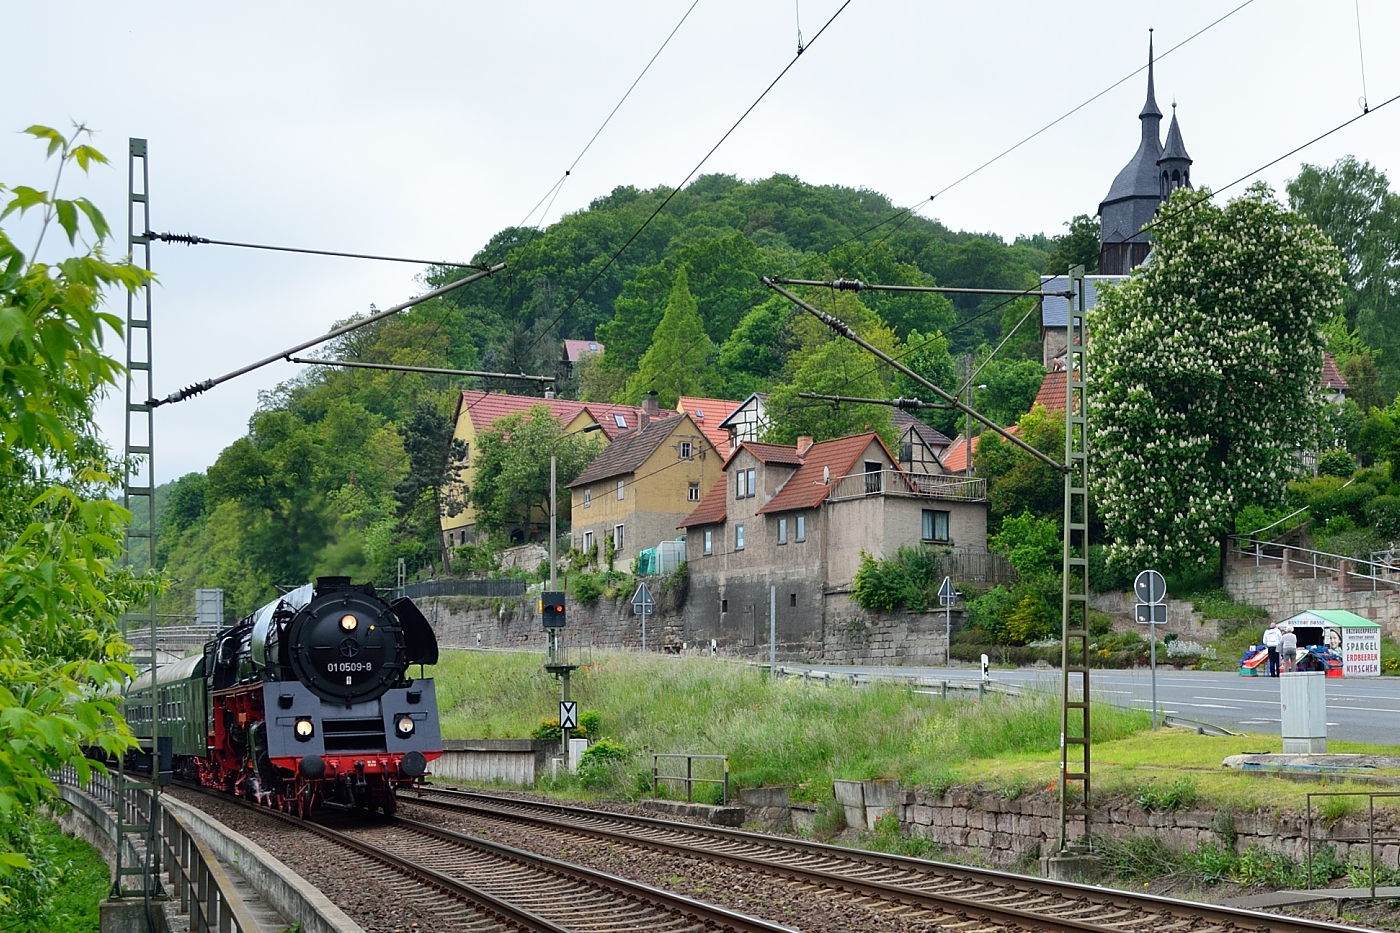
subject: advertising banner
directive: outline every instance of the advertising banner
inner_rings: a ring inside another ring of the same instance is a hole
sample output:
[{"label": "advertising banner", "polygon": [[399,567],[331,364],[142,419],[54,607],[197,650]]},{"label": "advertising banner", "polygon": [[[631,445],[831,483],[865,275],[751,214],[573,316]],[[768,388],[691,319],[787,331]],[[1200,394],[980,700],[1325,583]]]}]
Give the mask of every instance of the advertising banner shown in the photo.
[{"label": "advertising banner", "polygon": [[1377,626],[1366,628],[1342,628],[1342,652],[1344,677],[1379,676],[1381,671],[1380,660],[1380,630]]}]

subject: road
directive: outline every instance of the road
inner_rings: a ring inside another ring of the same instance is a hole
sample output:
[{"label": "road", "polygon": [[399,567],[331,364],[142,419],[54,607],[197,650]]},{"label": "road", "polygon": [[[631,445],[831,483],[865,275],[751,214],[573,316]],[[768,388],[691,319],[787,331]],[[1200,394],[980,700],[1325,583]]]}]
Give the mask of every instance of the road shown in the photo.
[{"label": "road", "polygon": [[[1157,670],[1158,707],[1166,713],[1242,731],[1278,734],[1280,727],[1279,680],[1220,672],[1184,671],[1166,668]],[[1400,678],[1326,679],[1328,738],[1400,746]],[[1094,671],[1091,676],[1091,694],[1112,703],[1147,710],[1151,708],[1151,678],[1148,669]],[[855,673],[896,678],[921,677],[939,680],[977,680],[981,673],[974,668],[795,665],[787,662],[784,667],[818,672]],[[1057,670],[992,670],[990,677],[995,682],[1059,691],[1060,676]]]}]

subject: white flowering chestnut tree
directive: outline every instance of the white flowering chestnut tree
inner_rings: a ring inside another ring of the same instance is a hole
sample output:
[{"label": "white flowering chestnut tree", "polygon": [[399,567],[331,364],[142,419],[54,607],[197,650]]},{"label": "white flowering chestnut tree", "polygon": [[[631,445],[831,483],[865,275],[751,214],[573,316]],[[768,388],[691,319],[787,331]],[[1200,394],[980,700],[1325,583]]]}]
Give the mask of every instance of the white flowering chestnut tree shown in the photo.
[{"label": "white flowering chestnut tree", "polygon": [[1225,541],[1242,506],[1277,504],[1300,465],[1297,452],[1313,444],[1323,408],[1319,388],[1322,353],[1321,325],[1341,304],[1343,263],[1340,254],[1323,233],[1278,203],[1267,185],[1258,184],[1223,208],[1208,201],[1208,192],[1181,189],[1161,209],[1150,260],[1118,287],[1100,290],[1097,307],[1089,313],[1089,406],[1093,494],[1109,538],[1109,563],[1131,570],[1151,566],[1169,573],[1204,568]]}]

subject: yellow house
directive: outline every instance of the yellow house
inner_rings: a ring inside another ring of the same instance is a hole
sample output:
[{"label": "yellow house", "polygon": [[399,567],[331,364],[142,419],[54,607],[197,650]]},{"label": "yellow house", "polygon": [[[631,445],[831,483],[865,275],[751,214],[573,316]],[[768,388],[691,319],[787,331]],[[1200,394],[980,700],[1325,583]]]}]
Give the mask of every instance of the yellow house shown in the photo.
[{"label": "yellow house", "polygon": [[[538,406],[544,406],[564,427],[567,432],[577,432],[592,424],[599,425],[601,439],[605,445],[626,432],[636,430],[645,418],[661,414],[650,402],[651,412],[638,407],[525,396],[518,396],[467,389],[461,393],[454,419],[454,439],[464,444],[465,456],[457,477],[463,489],[469,489],[476,478],[473,460],[477,436],[490,428],[498,419],[514,414],[524,414]],[[476,521],[475,509],[449,492],[444,498],[440,522],[443,544],[448,549],[473,541]],[[527,541],[534,531],[547,529],[548,515],[543,509],[537,509],[527,527],[512,528],[510,534],[513,543]],[[568,520],[568,515],[560,515],[561,524]]]},{"label": "yellow house", "polygon": [[614,550],[614,567],[626,569],[641,551],[677,537],[676,528],[722,477],[723,459],[696,421],[688,414],[670,415],[645,422],[640,428],[617,437],[569,487],[572,491],[572,545],[587,553],[596,550],[600,565],[605,565],[610,541]]}]

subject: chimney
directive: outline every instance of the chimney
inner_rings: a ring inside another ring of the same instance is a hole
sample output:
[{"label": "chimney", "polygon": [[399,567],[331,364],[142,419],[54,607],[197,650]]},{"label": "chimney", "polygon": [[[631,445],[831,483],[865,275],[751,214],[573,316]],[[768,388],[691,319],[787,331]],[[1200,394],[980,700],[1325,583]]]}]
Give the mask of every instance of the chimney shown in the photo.
[{"label": "chimney", "polygon": [[547,388],[544,393],[544,398],[547,400],[551,400],[555,398],[555,391],[551,388]]},{"label": "chimney", "polygon": [[799,458],[803,458],[814,444],[813,436],[800,436],[797,440],[797,454]]},{"label": "chimney", "polygon": [[647,425],[652,418],[659,417],[659,406],[656,391],[651,391],[643,401],[641,408],[641,426]]}]

